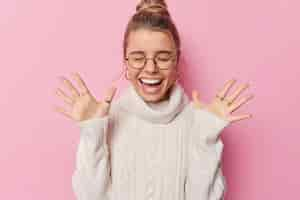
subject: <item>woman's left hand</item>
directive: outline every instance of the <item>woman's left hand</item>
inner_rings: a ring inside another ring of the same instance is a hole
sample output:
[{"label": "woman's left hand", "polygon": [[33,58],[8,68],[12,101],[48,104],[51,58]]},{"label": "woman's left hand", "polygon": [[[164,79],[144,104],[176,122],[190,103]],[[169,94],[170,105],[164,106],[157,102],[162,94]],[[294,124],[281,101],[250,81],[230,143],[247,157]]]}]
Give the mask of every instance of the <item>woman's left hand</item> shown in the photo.
[{"label": "woman's left hand", "polygon": [[236,81],[235,79],[230,79],[232,80],[227,81],[221,91],[218,92],[213,99],[209,104],[205,104],[199,100],[199,93],[195,90],[194,89],[192,94],[193,100],[193,102],[196,109],[203,109],[213,113],[221,118],[230,122],[233,122],[245,119],[252,117],[252,115],[250,114],[246,114],[235,116],[231,115],[232,112],[236,110],[252,98],[254,97],[254,95],[250,95],[246,97],[240,98],[240,100],[236,100],[239,95],[240,95],[242,91],[243,91],[250,86],[247,84],[241,84],[229,97],[227,94],[229,90],[233,85]]}]

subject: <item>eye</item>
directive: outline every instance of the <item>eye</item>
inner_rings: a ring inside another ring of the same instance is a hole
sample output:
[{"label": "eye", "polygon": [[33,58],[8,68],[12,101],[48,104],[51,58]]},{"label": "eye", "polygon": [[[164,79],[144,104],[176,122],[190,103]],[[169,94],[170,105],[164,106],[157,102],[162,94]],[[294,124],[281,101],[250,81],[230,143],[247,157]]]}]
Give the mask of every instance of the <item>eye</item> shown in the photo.
[{"label": "eye", "polygon": [[137,54],[133,54],[129,55],[129,58],[134,61],[141,61],[145,59],[145,56],[142,54],[141,54],[135,53]]},{"label": "eye", "polygon": [[140,61],[144,60],[144,57],[133,57],[132,59],[136,61]]},{"label": "eye", "polygon": [[160,54],[162,55],[158,55],[157,58],[159,61],[169,61],[171,57],[171,55],[167,54]]}]

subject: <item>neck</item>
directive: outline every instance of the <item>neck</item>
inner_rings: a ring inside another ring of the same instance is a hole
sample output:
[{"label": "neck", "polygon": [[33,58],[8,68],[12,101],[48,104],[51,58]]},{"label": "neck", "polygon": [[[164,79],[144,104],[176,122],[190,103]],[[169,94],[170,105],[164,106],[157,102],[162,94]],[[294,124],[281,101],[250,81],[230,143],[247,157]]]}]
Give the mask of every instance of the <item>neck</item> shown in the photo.
[{"label": "neck", "polygon": [[137,116],[145,120],[149,121],[153,123],[168,123],[173,120],[178,113],[182,111],[184,107],[188,104],[189,100],[188,96],[185,93],[182,87],[178,84],[174,84],[169,88],[168,92],[163,99],[158,102],[145,102],[142,97],[141,98],[131,84],[128,89],[123,96],[119,99],[121,107],[128,112]]}]

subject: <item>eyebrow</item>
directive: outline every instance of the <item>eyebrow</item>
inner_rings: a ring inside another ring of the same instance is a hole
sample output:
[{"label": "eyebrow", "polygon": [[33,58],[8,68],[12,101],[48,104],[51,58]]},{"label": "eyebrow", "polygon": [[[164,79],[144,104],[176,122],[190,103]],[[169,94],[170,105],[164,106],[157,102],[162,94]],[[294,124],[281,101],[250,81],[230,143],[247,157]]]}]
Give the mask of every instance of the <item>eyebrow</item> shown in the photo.
[{"label": "eyebrow", "polygon": [[[155,53],[155,54],[162,53],[166,53],[170,54],[173,52],[169,50],[161,50],[156,52]],[[143,51],[133,51],[128,54],[145,54],[145,52]]]}]

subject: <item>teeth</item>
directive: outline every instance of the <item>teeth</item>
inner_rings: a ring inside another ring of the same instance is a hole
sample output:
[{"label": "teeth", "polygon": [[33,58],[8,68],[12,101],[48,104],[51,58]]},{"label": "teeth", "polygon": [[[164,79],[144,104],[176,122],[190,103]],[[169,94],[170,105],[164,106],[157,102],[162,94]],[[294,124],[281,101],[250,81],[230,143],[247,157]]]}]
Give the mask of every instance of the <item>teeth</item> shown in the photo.
[{"label": "teeth", "polygon": [[142,82],[148,84],[156,84],[161,82],[161,80],[155,79],[141,79]]}]

